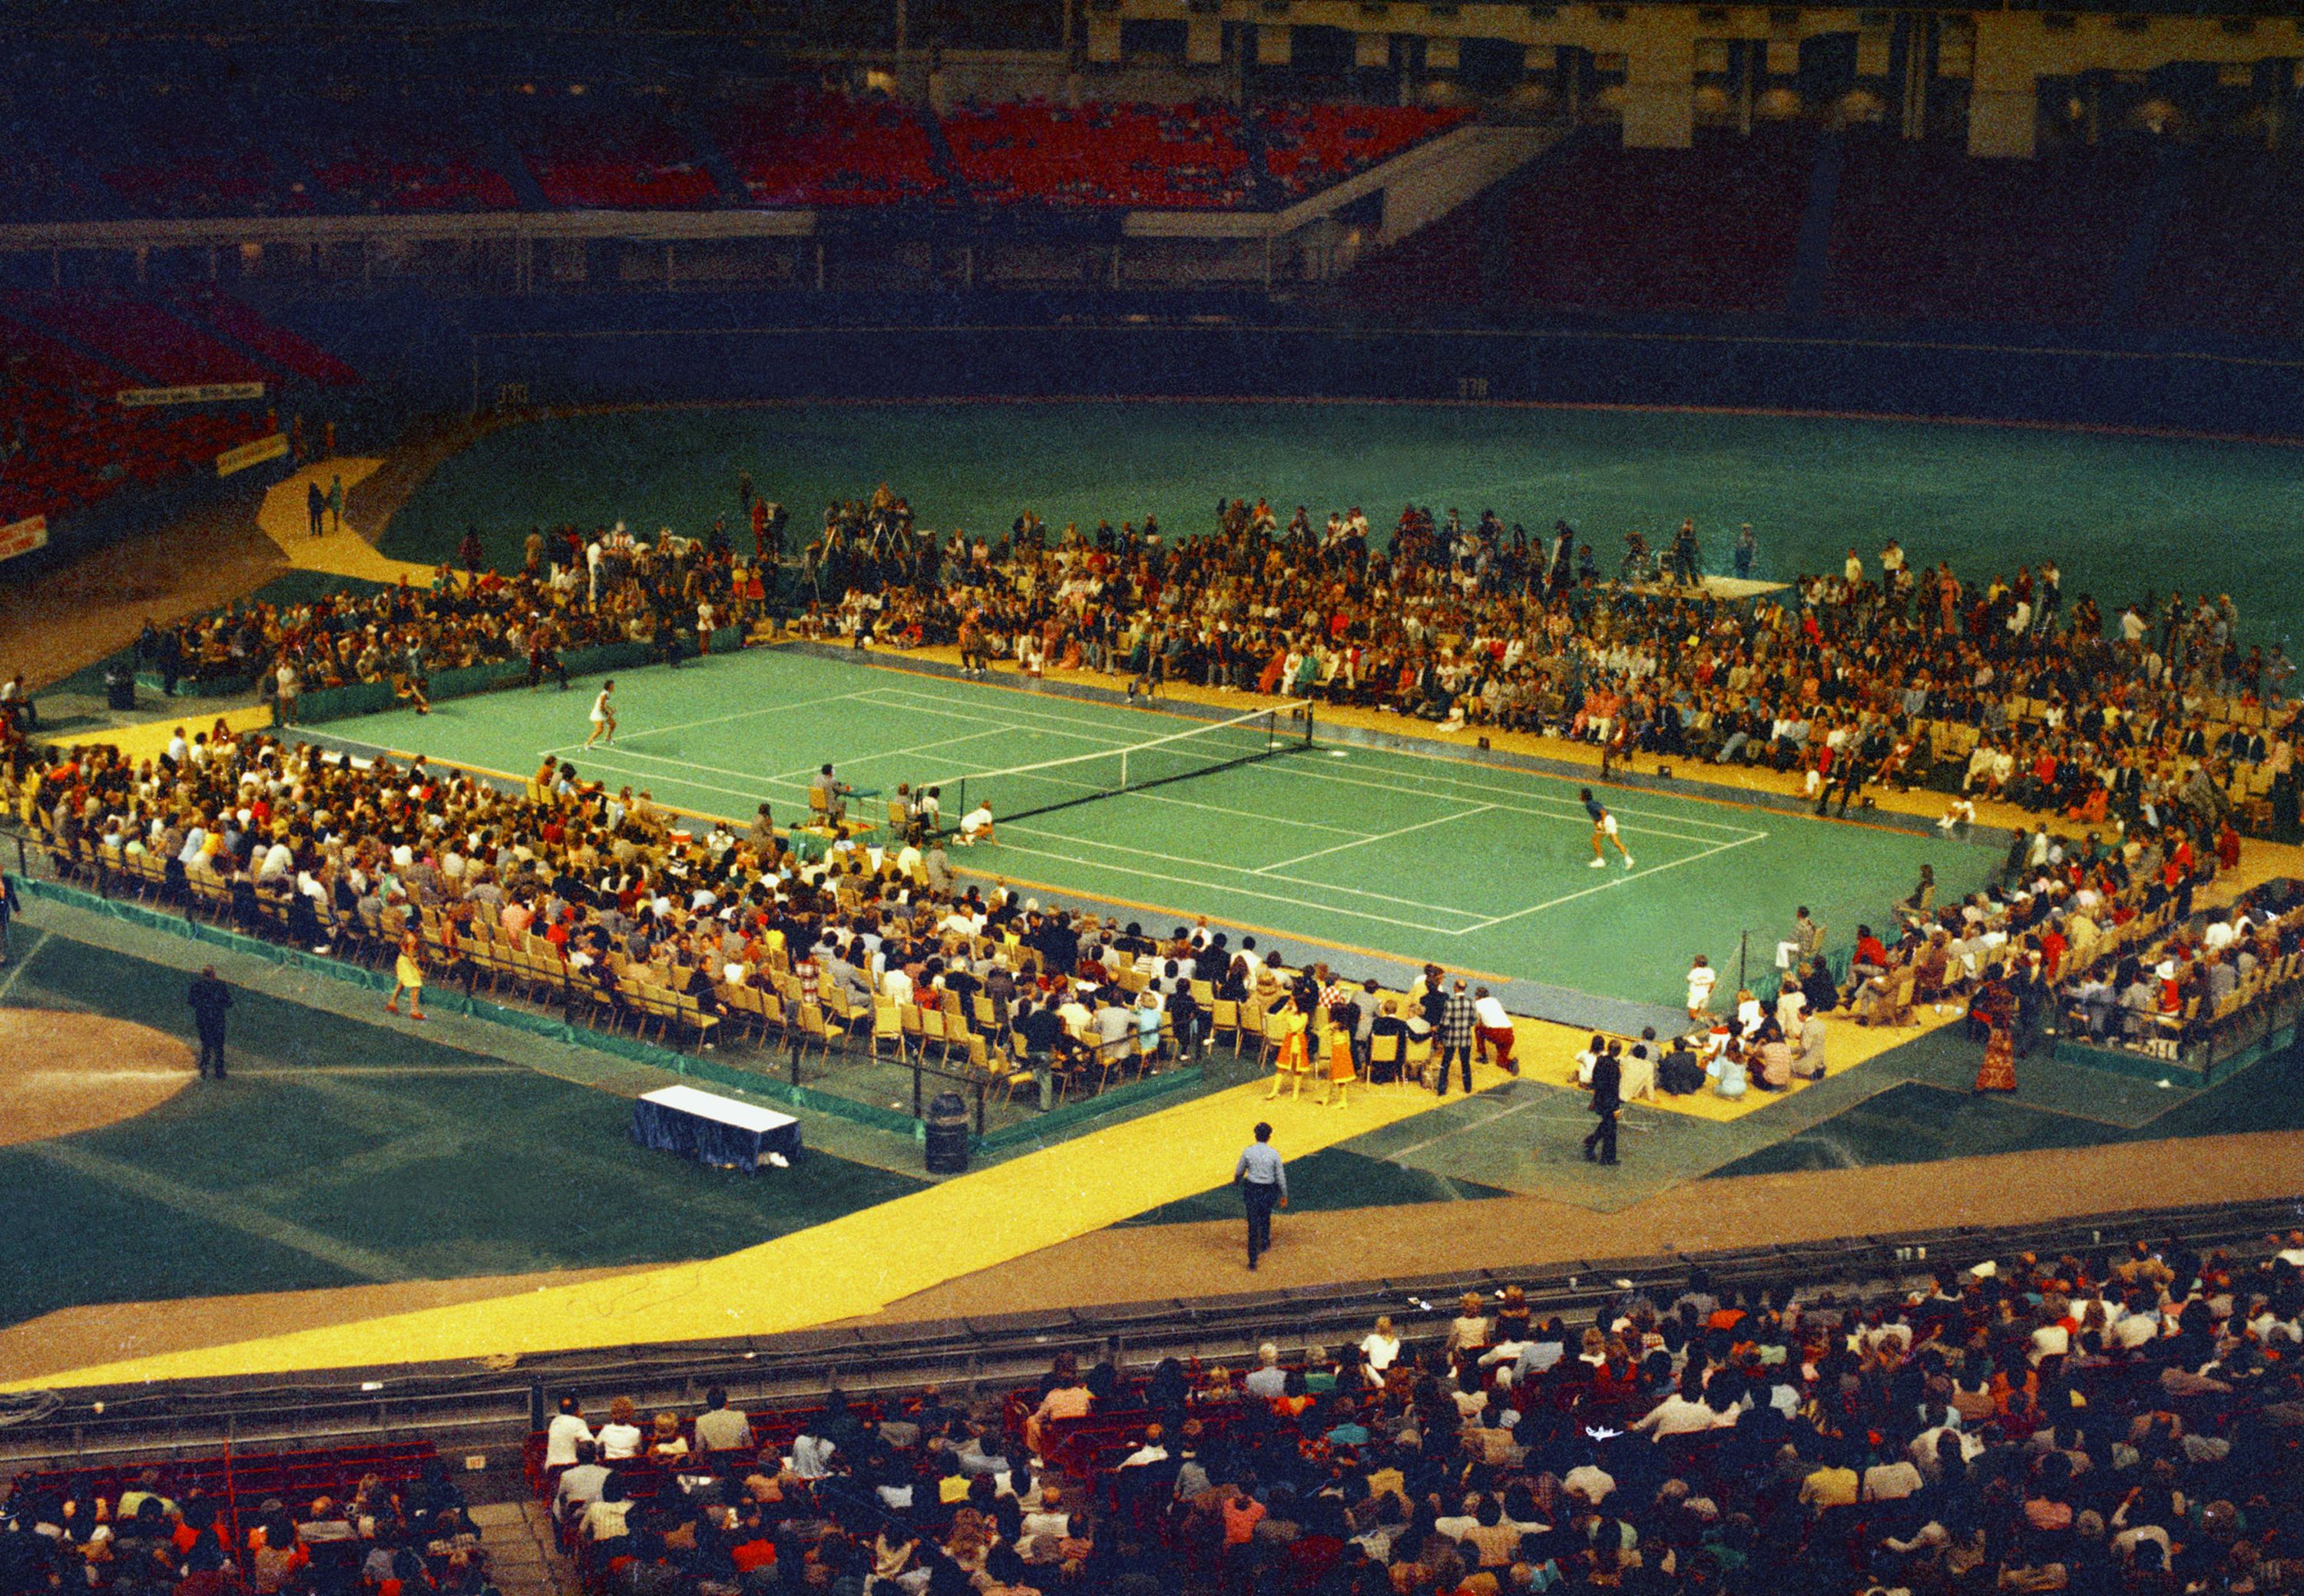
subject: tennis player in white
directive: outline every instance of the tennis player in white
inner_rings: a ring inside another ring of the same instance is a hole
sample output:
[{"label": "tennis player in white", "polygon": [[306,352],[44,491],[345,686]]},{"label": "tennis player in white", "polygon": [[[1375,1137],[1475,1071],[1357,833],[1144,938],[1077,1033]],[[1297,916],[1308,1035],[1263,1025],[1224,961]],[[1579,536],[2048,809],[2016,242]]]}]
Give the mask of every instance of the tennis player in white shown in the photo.
[{"label": "tennis player in white", "polygon": [[612,746],[616,723],[610,699],[615,685],[612,678],[604,682],[590,712],[590,731],[582,747],[588,750],[597,743],[604,741]]},{"label": "tennis player in white", "polygon": [[1593,854],[1589,868],[1605,868],[1605,843],[1613,843],[1622,856],[1623,864],[1628,870],[1633,867],[1634,861],[1619,836],[1617,821],[1613,813],[1595,798],[1589,787],[1580,789],[1580,797],[1594,823],[1591,837]]},{"label": "tennis player in white", "polygon": [[978,843],[996,844],[992,811],[988,802],[981,801],[961,818],[960,841],[961,845],[971,846]]}]

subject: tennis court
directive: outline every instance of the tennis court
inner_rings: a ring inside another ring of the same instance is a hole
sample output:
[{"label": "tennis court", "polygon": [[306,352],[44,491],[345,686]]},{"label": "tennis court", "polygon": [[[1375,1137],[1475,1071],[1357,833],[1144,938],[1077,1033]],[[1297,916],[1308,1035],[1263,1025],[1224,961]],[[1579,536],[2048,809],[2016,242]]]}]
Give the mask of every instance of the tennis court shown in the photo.
[{"label": "tennis court", "polygon": [[[1981,884],[1998,853],[1982,845],[1673,795],[1604,789],[1634,862],[1591,869],[1590,829],[1573,781],[1463,760],[1324,742],[999,825],[996,845],[953,851],[964,873],[1113,901],[1156,925],[1204,913],[1300,953],[1334,945],[1639,1002],[1675,1004],[1689,957],[1700,951],[1732,974],[1742,931],[1763,960],[1805,902],[1842,942],[1905,891],[1926,860],[1947,897]],[[858,789],[893,791],[899,781],[944,784],[949,822],[960,791],[1048,795],[1046,777],[991,775],[1089,755],[1095,781],[1117,767],[1117,751],[1183,734],[1225,759],[1261,745],[1256,728],[1206,727],[1187,717],[768,649],[627,675],[616,688],[622,732],[614,746],[580,751],[590,692],[506,693],[442,703],[428,718],[401,711],[331,726],[340,739],[525,777],[546,751],[573,760],[585,777],[650,792],[658,802],[743,822],[767,800],[783,822],[804,817],[808,779],[827,760]]]}]

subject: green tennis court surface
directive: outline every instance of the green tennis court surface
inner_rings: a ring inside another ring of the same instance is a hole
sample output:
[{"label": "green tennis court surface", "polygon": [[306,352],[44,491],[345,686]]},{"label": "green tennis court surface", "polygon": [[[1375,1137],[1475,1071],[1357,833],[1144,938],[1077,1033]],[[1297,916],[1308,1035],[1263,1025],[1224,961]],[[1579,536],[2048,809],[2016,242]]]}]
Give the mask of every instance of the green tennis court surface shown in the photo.
[{"label": "green tennis court surface", "polygon": [[[1741,933],[1749,930],[1755,964],[1768,965],[1800,904],[1813,905],[1840,943],[1908,890],[1922,861],[1932,862],[1946,899],[1976,887],[1998,861],[1996,848],[1652,793],[1605,791],[1634,862],[1591,868],[1591,828],[1572,781],[1452,759],[1325,744],[998,826],[997,845],[952,851],[963,871],[1115,901],[1153,925],[1204,914],[1255,930],[1300,957],[1309,943],[1336,944],[1639,1002],[1676,1004],[1690,955],[1704,952],[1732,978]],[[589,692],[511,693],[442,703],[428,718],[400,711],[329,726],[334,737],[526,776],[546,751],[573,761],[583,777],[651,792],[656,802],[743,821],[767,800],[781,821],[804,817],[809,777],[827,760],[856,787],[893,791],[900,780],[1000,793],[994,772],[1122,749],[1192,728],[1187,718],[762,649],[624,676],[616,690],[622,732],[615,744],[581,751]],[[1217,730],[1216,753],[1236,752],[1241,734]]]}]

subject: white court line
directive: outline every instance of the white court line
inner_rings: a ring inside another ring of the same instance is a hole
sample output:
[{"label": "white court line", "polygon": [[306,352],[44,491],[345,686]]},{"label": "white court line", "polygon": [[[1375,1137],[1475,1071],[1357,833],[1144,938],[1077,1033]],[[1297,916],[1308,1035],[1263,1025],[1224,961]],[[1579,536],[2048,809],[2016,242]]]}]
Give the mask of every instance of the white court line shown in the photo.
[{"label": "white court line", "polygon": [[[884,697],[902,695],[884,692],[876,695],[860,695],[874,705],[903,712],[940,716],[944,717],[998,726],[1008,731],[1026,731],[1099,744],[1103,750],[1114,752],[1135,745],[1115,728],[1098,737],[1037,724],[1028,719],[999,719],[989,716],[970,714],[939,705],[906,701],[891,704],[881,701]],[[1095,724],[1082,721],[1074,724]]]},{"label": "white court line", "polygon": [[[1201,878],[1173,876],[1127,866],[1125,873],[1133,877],[1184,885],[1202,892],[1223,892],[1386,925],[1398,930],[1436,934],[1458,935],[1462,934],[1446,928],[1398,920],[1392,917],[1241,887],[1231,887],[1213,884]],[[1004,843],[996,845],[1004,851],[1030,856],[1053,859],[1096,869],[1120,869],[1108,862],[1100,862],[1052,851]]]},{"label": "white court line", "polygon": [[[1025,823],[1015,828],[1036,835],[1182,865],[1245,876],[1258,876],[1256,868],[1178,855],[1050,829],[1046,827]],[[1275,880],[1356,896],[1376,898],[1385,902],[1475,919],[1475,913],[1453,904],[1426,903],[1404,898],[1394,891],[1366,889],[1286,877],[1271,877]],[[1198,883],[1209,891],[1249,891],[1203,879]],[[1114,862],[1110,868],[1133,870]]]},{"label": "white court line", "polygon": [[[841,765],[855,766],[889,759],[900,758],[1012,732],[1020,728],[995,723],[988,729],[880,752],[840,756],[830,761],[836,768]],[[775,779],[786,779],[792,776],[814,776],[824,761],[817,765],[800,768]]]},{"label": "white court line", "polygon": [[[670,725],[633,727],[631,734],[637,736],[674,732],[702,726],[719,725],[763,715],[867,698],[869,689],[790,703],[772,704],[728,715]],[[539,758],[545,753],[556,754],[582,751],[580,743],[540,751]]]},{"label": "white court line", "polygon": [[[1288,819],[1256,811],[1242,810],[1139,790],[1114,795],[1225,815],[1268,825],[1275,824],[1331,833],[1364,841],[1377,840],[1373,835],[1321,822]],[[985,775],[998,775],[996,771]]]},{"label": "white court line", "polygon": [[1477,807],[1372,836],[1365,836],[1258,868],[1252,873],[1265,875],[1307,862],[1351,849],[1386,840],[1475,816],[1496,808],[1492,804],[1483,804]]},{"label": "white court line", "polygon": [[[1355,783],[1393,792],[1416,792],[1425,781],[1438,788],[1461,788],[1466,793],[1491,794],[1561,806],[1556,811],[1520,809],[1520,812],[1549,818],[1582,818],[1581,800],[1445,775],[1419,779],[1408,786],[1341,776],[1328,771],[1286,766],[1287,772],[1310,779]],[[1766,836],[1755,828],[1683,816],[1610,807],[1618,816],[1670,820],[1741,836]],[[1673,836],[1678,840],[1706,841],[1711,840],[1644,826],[1642,835]],[[1437,762],[1437,756],[1403,755],[1413,758]],[[1452,793],[1434,791],[1430,796],[1460,796]],[[1499,804],[1495,807],[1513,808],[1518,806]],[[1563,778],[1536,777],[1540,780]],[[1469,796],[1460,801],[1473,802]]]},{"label": "white court line", "polygon": [[[1356,785],[1376,788],[1384,793],[1415,793],[1422,783],[1440,783],[1476,793],[1494,793],[1537,803],[1560,803],[1560,813],[1554,815],[1546,811],[1518,811],[1554,819],[1564,819],[1583,813],[1583,801],[1521,787],[1508,787],[1491,781],[1476,781],[1469,777],[1417,777],[1414,781],[1360,781]],[[1767,836],[1767,832],[1716,819],[1706,819],[1698,815],[1663,815],[1648,809],[1617,809],[1611,803],[1612,811],[1632,819],[1670,819],[1677,825],[1690,825],[1711,831],[1726,831],[1733,836]],[[1453,765],[1455,761],[1444,753],[1419,753],[1405,749],[1360,749],[1351,745],[1351,753],[1370,753],[1420,761],[1427,765]],[[1105,738],[1122,734],[1101,722],[1042,709],[1020,709],[1021,717],[1039,717],[1072,726],[1094,726],[1105,733]],[[1282,760],[1268,762],[1300,777],[1310,777],[1315,781],[1351,781],[1348,777],[1333,777],[1326,771],[1302,769]],[[1710,843],[1707,836],[1689,836],[1643,826],[1642,836],[1669,836],[1681,843]],[[1550,785],[1569,785],[1570,777],[1554,777],[1543,771],[1528,771],[1529,783],[1546,783]],[[875,692],[885,698],[908,698],[911,690],[893,686]],[[1072,733],[1058,733],[1051,727],[1034,727],[1064,738]],[[1497,803],[1497,809],[1512,809],[1508,803]],[[939,714],[957,714],[950,709],[943,709]],[[1130,744],[1113,744],[1116,750]],[[916,705],[926,710],[928,705]],[[1285,705],[1275,712],[1285,711]]]},{"label": "white court line", "polygon": [[1546,1100],[1542,1096],[1534,1096],[1476,1121],[1453,1126],[1437,1134],[1384,1154],[1385,1160],[1396,1163],[1410,1155],[1470,1131],[1474,1131],[1532,1108]]},{"label": "white court line", "polygon": [[13,951],[10,961],[16,966],[7,972],[4,980],[0,980],[0,999],[4,999],[36,955],[49,938],[50,932],[36,928],[29,948]]},{"label": "white court line", "polygon": [[[1396,795],[1421,796],[1439,801],[1461,802],[1478,802],[1465,795],[1444,791],[1419,792],[1419,788],[1351,777],[1305,768],[1300,762],[1276,760],[1254,762],[1239,767],[1242,769],[1372,789]],[[1495,801],[1486,807],[1548,820],[1583,819],[1580,805],[1557,811]],[[1716,836],[1698,836],[1653,827],[1624,828],[1631,835],[1678,840],[1709,845],[1717,841]],[[1761,831],[1746,831],[1738,841],[1759,840],[1768,834]],[[1509,789],[1475,787],[1478,790],[1504,792]]]},{"label": "white court line", "polygon": [[[716,793],[757,802],[760,796],[759,786],[740,789],[660,772],[651,772],[608,760],[596,759],[589,761],[594,767],[645,782],[672,783],[698,791]],[[805,791],[801,784],[783,781],[771,777],[762,779],[763,785],[782,786]]]},{"label": "white court line", "polygon": [[[781,778],[765,776],[757,771],[730,768],[706,764],[685,758],[652,753],[644,750],[630,748],[623,745],[603,743],[596,746],[595,752],[604,750],[631,758],[639,758],[674,766],[682,769],[700,770],[738,778],[775,782]],[[599,762],[596,760],[588,761],[596,764]],[[796,785],[787,782],[782,785]]]},{"label": "white court line", "polygon": [[[1563,806],[1559,819],[1582,814],[1580,800],[1519,786],[1508,786],[1453,775],[1418,776],[1402,784],[1364,781],[1360,784],[1394,792],[1413,791],[1417,785],[1430,782],[1489,794]],[[1618,816],[1666,820],[1736,835],[1766,835],[1751,828],[1693,816],[1667,814],[1610,806]],[[1425,765],[1447,766],[1461,762],[1447,756],[1400,750],[1343,745],[1354,755],[1368,754],[1414,760]],[[1038,716],[1069,724],[1101,727],[1110,736],[1124,735],[1121,730],[1106,726],[1101,722],[1032,709],[1017,712],[1022,716]],[[1527,780],[1531,783],[1566,786],[1573,778],[1540,772],[1528,772]],[[1293,773],[1323,779],[1346,780],[1326,773],[1298,768]],[[910,690],[892,688],[877,691],[884,696],[905,697]],[[1644,835],[1673,836],[1666,832],[1644,828]],[[1676,840],[1706,841],[1710,839],[1679,836]],[[1285,714],[1284,707],[1274,713]]]},{"label": "white court line", "polygon": [[1645,869],[1637,869],[1622,876],[1503,915],[1495,916],[1470,927],[1464,934],[1476,934],[1504,923],[1539,913],[1667,870],[1765,839],[1766,834],[1762,834],[1717,844],[1690,854]]},{"label": "white court line", "polygon": [[[1139,791],[1126,795],[1270,824],[1280,824],[1359,837],[1369,836],[1353,829],[1317,821],[1300,820],[1256,811],[1247,811]],[[911,712],[943,715],[964,720],[988,720],[985,717],[937,708],[903,704],[886,707]],[[1057,731],[1024,724],[1000,724],[1002,731],[1033,730],[1047,731],[1049,734],[1094,741],[1082,734]],[[970,779],[1004,773],[996,768],[944,779]],[[1102,751],[1118,753],[1134,744],[1111,744]]]},{"label": "white court line", "polygon": [[[1085,734],[1068,734],[1058,729],[1062,726],[1082,726],[1097,729],[1102,734],[1095,740],[1104,742],[1115,750],[1147,739],[1131,736],[1127,728],[1084,717],[1064,715],[1048,710],[1018,706],[1009,711],[1021,717],[1032,717],[1055,724],[1036,726],[1031,728],[1059,735],[1079,735],[1087,740]],[[901,687],[882,687],[866,691],[872,697],[911,700],[887,707],[955,715],[961,714],[930,696]]]}]

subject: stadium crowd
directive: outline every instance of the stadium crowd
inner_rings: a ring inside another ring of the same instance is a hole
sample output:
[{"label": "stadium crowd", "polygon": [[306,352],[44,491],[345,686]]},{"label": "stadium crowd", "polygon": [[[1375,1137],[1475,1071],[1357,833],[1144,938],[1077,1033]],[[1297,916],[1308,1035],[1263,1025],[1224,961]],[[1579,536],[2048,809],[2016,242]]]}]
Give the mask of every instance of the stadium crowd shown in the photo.
[{"label": "stadium crowd", "polygon": [[468,984],[485,967],[491,943],[549,951],[562,991],[639,1029],[648,992],[682,993],[708,1022],[757,1012],[755,994],[789,1002],[788,1040],[831,1041],[826,1021],[863,1040],[880,1010],[929,1005],[1004,1044],[984,1066],[1030,1079],[1043,1091],[1102,1083],[1105,1066],[1207,1045],[1216,999],[1325,1013],[1334,981],[1323,965],[1299,971],[1202,924],[1160,934],[957,882],[940,835],[868,845],[846,836],[818,859],[802,859],[764,805],[748,830],[679,831],[648,794],[581,781],[572,765],[547,760],[520,794],[428,763],[359,762],[263,734],[233,734],[219,723],[213,732],[178,735],[158,759],[132,762],[104,744],[56,749],[17,739],[5,751],[22,816],[52,839],[64,870],[134,872],[182,902],[215,894],[241,930],[319,950],[402,952],[437,979]]},{"label": "stadium crowd", "polygon": [[934,558],[834,550],[838,605],[815,607],[803,624],[894,644],[950,643],[1013,659],[1025,672],[1078,667],[1244,692],[1323,698],[1451,725],[1530,732],[1599,744],[1610,757],[1690,760],[1797,772],[1812,798],[1846,802],[1867,785],[1945,785],[2084,824],[2163,824],[2179,809],[2212,821],[2252,794],[2292,827],[2298,799],[2289,661],[2282,649],[2242,648],[2231,597],[2144,596],[2107,614],[2091,593],[2068,598],[2054,560],[1980,581],[1916,564],[1893,539],[1869,565],[1852,548],[1842,571],[1800,577],[1788,594],[1735,604],[1686,582],[1700,562],[1691,527],[1654,554],[1635,536],[1622,571],[1663,580],[1605,581],[1593,549],[1561,522],[1548,539],[1486,512],[1473,523],[1410,506],[1384,541],[1357,507],[1317,525],[1302,505],[1285,523],[1267,502],[1223,504],[1214,533],[1173,540],[1154,522],[1056,535],[1028,514],[1001,541],[915,536]]},{"label": "stadium crowd", "polygon": [[[2051,1591],[2252,1596],[2304,1585],[2303,1232],[2247,1261],[2167,1241],[1951,1267],[1905,1290],[1844,1295],[1801,1283],[1716,1287],[1699,1269],[1678,1290],[1628,1288],[1597,1311],[1541,1314],[1517,1286],[1461,1300],[1442,1337],[1380,1318],[1360,1342],[1287,1360],[1268,1342],[1244,1372],[1165,1359],[1146,1373],[1060,1354],[1038,1382],[1005,1394],[847,1400],[745,1414],[714,1388],[699,1413],[645,1414],[619,1396],[596,1425],[572,1395],[531,1446],[530,1476],[592,1592],[611,1596],[765,1596],[808,1590],[865,1596],[1496,1596],[1606,1590],[1663,1596],[1888,1596]],[[0,1590],[13,1596],[64,1589],[479,1596],[487,1576],[460,1504],[426,1483],[339,1500],[277,1500],[229,1544],[215,1504],[149,1474],[115,1498],[21,1488],[0,1511]],[[361,1557],[319,1556],[351,1536]]]},{"label": "stadium crowd", "polygon": [[764,568],[738,559],[724,530],[694,540],[665,531],[653,539],[637,539],[620,523],[585,533],[571,526],[529,532],[523,568],[510,576],[479,565],[477,534],[467,535],[464,577],[443,564],[425,587],[408,581],[364,594],[345,591],[295,602],[244,601],[164,627],[147,620],[134,648],[140,668],[158,675],[168,695],[183,681],[242,681],[255,675],[266,695],[291,698],[299,691],[391,681],[419,702],[432,671],[503,662],[527,663],[531,686],[547,674],[566,683],[561,651],[606,642],[637,642],[661,649],[669,658],[697,650],[716,627],[740,623],[767,598]]},{"label": "stadium crowd", "polygon": [[123,1596],[495,1596],[487,1554],[462,1491],[436,1459],[411,1478],[368,1472],[343,1490],[234,1493],[220,1479],[176,1481],[174,1469],[141,1468],[123,1483],[76,1490],[72,1483],[30,1475],[19,1478],[0,1510],[0,1592],[17,1596],[66,1591],[109,1592]]},{"label": "stadium crowd", "polygon": [[[1401,1037],[1382,1062],[1416,1066],[1412,1047],[1445,1025],[1445,982],[1436,966],[1396,1005],[1315,966],[1292,971],[1278,952],[1198,924],[1159,934],[960,883],[932,812],[907,836],[843,836],[818,859],[801,858],[765,805],[751,828],[681,830],[648,794],[583,781],[572,765],[548,760],[518,794],[453,769],[359,761],[221,724],[138,763],[101,744],[59,750],[9,734],[8,770],[23,817],[53,838],[67,868],[115,867],[188,901],[201,887],[229,900],[242,929],[315,948],[403,947],[439,978],[470,985],[491,941],[551,950],[572,991],[593,998],[614,1023],[641,1023],[638,989],[685,993],[707,1020],[760,1014],[753,992],[781,1000],[774,1016],[795,1042],[803,1007],[870,1027],[880,1006],[950,1010],[962,1046],[971,1025],[994,1046],[982,1062],[1007,1072],[1014,1037],[1043,1085],[1078,1080],[1119,1053],[1187,1050],[1209,1041],[1217,1004],[1252,1006],[1248,1029],[1274,1015],[1305,1043],[1282,1055],[1306,1074],[1341,1044],[1365,1080],[1376,1033]],[[1858,926],[1842,977],[1827,956],[1825,928],[1802,916],[1793,928],[1791,972],[1774,993],[1739,990],[1715,1018],[1708,982],[1690,998],[1698,1079],[1672,1067],[1683,1049],[1651,1038],[1631,1045],[1634,1078],[1664,1091],[1777,1090],[1824,1071],[1818,1015],[1903,1023],[1918,1006],[1968,1002],[1978,1036],[2003,1036],[2021,1057],[2052,1030],[2117,1044],[2193,1043],[2253,999],[2292,989],[2303,923],[2295,883],[2268,882],[2222,908],[2195,913],[2195,896],[2238,861],[2238,834],[2172,822],[2113,838],[2059,839],[2045,825],[2016,836],[2000,881],[1956,903],[1938,903],[1927,873],[1881,924]]]}]

